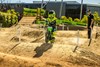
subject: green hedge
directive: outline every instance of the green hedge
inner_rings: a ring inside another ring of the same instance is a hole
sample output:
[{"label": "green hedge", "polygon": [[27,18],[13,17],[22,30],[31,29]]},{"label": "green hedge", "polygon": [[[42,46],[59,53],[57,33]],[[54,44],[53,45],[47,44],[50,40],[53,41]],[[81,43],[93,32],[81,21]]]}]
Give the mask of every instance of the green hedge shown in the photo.
[{"label": "green hedge", "polygon": [[[33,13],[37,13],[37,9],[36,9],[24,8],[24,12]],[[44,13],[45,12],[44,9],[41,9],[41,13]]]},{"label": "green hedge", "polygon": [[[23,11],[25,17],[26,16],[36,16],[38,12],[39,13],[40,13],[40,7],[39,9],[38,7],[39,11],[37,11],[37,9],[24,8],[24,13]],[[44,9],[41,9],[41,13],[42,15],[46,12],[45,11]]]},{"label": "green hedge", "polygon": [[[17,13],[13,10],[9,10],[6,12],[0,12],[0,23],[2,23],[2,26],[5,27],[9,27],[16,23],[17,21],[18,23],[18,18]],[[10,11],[11,11],[11,12],[10,13]]]},{"label": "green hedge", "polygon": [[[86,26],[86,23],[82,23],[80,20],[80,22],[70,21],[66,20],[68,21],[65,20],[57,19],[57,22],[56,20],[57,25],[64,24],[73,25],[77,26],[75,25]],[[47,22],[43,21],[37,21],[36,24],[45,24]]]},{"label": "green hedge", "polygon": [[86,26],[86,23],[82,23],[80,20],[80,22],[70,21],[67,21],[63,22],[63,23],[71,25],[75,25]]},{"label": "green hedge", "polygon": [[36,21],[36,24],[46,24],[46,22],[44,21]]}]

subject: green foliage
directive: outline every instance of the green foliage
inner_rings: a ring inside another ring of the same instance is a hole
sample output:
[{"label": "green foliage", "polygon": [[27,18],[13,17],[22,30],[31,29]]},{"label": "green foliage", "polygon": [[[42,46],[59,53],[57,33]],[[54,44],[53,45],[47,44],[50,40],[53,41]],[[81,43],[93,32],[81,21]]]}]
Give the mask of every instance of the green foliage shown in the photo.
[{"label": "green foliage", "polygon": [[36,15],[41,13],[41,15],[44,15],[45,11],[44,9],[39,9],[41,8],[36,9],[24,8],[24,13],[23,11],[25,17],[26,16],[36,16]]},{"label": "green foliage", "polygon": [[13,9],[9,10],[7,10],[7,13],[16,15],[18,12],[14,12],[16,11]]},{"label": "green foliage", "polygon": [[[74,26],[78,25],[82,26],[86,26],[86,23],[77,22],[71,21],[64,21],[63,23],[63,20],[57,19],[56,22],[57,25],[64,24],[62,23],[70,25],[76,25]],[[43,21],[37,21],[36,24],[45,24],[47,22]]]},{"label": "green foliage", "polygon": [[61,19],[57,19],[56,22],[57,25],[59,25],[63,23],[64,23]]},{"label": "green foliage", "polygon": [[41,12],[42,16],[45,12],[45,11],[46,10],[39,8],[38,7],[36,13],[40,14]]},{"label": "green foliage", "polygon": [[35,9],[24,8],[24,12],[33,13],[35,12],[36,14],[37,10]]},{"label": "green foliage", "polygon": [[75,17],[74,22],[80,22],[80,19],[76,18]]},{"label": "green foliage", "polygon": [[78,22],[76,22],[76,25],[85,26],[86,26],[86,23]]},{"label": "green foliage", "polygon": [[100,25],[99,21],[100,23],[100,17],[98,13],[98,12],[95,11],[93,15],[94,15],[94,20],[96,25],[98,23]]},{"label": "green foliage", "polygon": [[93,15],[94,15],[94,19],[97,19],[99,16],[98,12],[95,11]]},{"label": "green foliage", "polygon": [[[66,16],[62,16],[61,19],[57,19],[56,22],[57,25],[64,24],[73,25],[77,26],[75,25],[86,26],[86,24],[87,20],[88,20],[86,15],[85,14],[81,21],[79,20],[81,19],[76,18],[75,20],[74,18],[74,22],[70,16],[67,20],[67,17]],[[43,21],[38,21],[35,23],[40,24],[45,24],[47,22]]]},{"label": "green foliage", "polygon": [[18,14],[17,16],[18,12],[17,14],[13,9],[11,10],[6,11],[8,12],[0,12],[0,16],[1,20],[0,18],[0,23],[4,24],[3,25],[3,27],[7,27],[11,26],[17,22],[18,22]]},{"label": "green foliage", "polygon": [[71,17],[68,18],[69,21],[73,21]]},{"label": "green foliage", "polygon": [[60,25],[58,24],[62,24],[65,23],[63,24],[73,25],[77,25],[86,26],[86,23],[82,23],[78,18],[75,19],[78,21],[72,21],[72,19],[69,21],[68,19],[64,20],[57,19],[57,24]]},{"label": "green foliage", "polygon": [[46,22],[44,21],[38,21],[40,20],[36,21],[36,24],[46,24]]},{"label": "green foliage", "polygon": [[94,20],[97,21],[98,21],[100,17],[99,16],[98,12],[95,11],[93,15],[94,15]]},{"label": "green foliage", "polygon": [[81,21],[83,23],[87,23],[88,21],[88,17],[85,15],[84,15]]},{"label": "green foliage", "polygon": [[62,21],[63,20],[66,20],[68,18],[65,16],[61,16]]}]

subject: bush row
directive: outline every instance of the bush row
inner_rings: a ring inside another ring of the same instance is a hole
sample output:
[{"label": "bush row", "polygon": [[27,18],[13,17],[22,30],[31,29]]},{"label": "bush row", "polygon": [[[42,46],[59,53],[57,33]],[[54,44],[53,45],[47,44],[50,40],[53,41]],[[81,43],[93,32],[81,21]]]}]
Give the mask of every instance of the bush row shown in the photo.
[{"label": "bush row", "polygon": [[18,22],[18,13],[17,13],[12,9],[13,10],[9,10],[6,12],[0,12],[0,23],[1,23],[3,27],[9,27]]},{"label": "bush row", "polygon": [[23,10],[24,16],[36,16],[36,15],[41,13],[42,16],[45,12],[45,10],[43,9],[39,10],[41,9],[39,8],[36,9],[24,8],[24,12]]},{"label": "bush row", "polygon": [[[57,19],[56,23],[57,21],[57,25],[65,24],[70,25],[75,25],[86,26],[86,23],[77,22],[73,21],[67,21],[59,19]],[[46,24],[46,22],[44,21],[37,21],[36,24]]]},{"label": "bush row", "polygon": [[[57,25],[64,24],[71,25],[75,25],[86,26],[87,18],[87,16],[85,14],[81,21],[79,21],[81,20],[77,18],[73,20],[71,17],[67,18],[66,16],[62,16],[61,19],[57,19],[57,21],[56,19]],[[35,23],[40,24],[46,23],[43,21],[38,21]]]}]

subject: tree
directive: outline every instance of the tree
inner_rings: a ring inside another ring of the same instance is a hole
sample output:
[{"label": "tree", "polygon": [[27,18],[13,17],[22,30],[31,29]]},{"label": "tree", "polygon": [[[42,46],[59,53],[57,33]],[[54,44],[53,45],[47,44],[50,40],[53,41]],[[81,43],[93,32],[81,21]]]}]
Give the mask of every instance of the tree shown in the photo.
[{"label": "tree", "polygon": [[94,15],[94,20],[97,22],[99,19],[100,18],[98,12],[95,11],[93,15]]},{"label": "tree", "polygon": [[87,23],[88,20],[87,15],[84,15],[81,21],[83,23]]},{"label": "tree", "polygon": [[100,24],[99,21],[100,23],[100,17],[98,13],[98,12],[95,11],[93,15],[94,15],[94,18],[95,24]]}]

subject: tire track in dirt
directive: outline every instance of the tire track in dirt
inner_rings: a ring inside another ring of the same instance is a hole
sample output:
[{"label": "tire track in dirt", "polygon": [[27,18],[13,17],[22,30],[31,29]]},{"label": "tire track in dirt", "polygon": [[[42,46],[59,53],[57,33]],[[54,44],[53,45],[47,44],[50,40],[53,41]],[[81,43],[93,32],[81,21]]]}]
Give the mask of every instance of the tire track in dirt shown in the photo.
[{"label": "tire track in dirt", "polygon": [[[0,67],[3,67],[5,64],[5,67],[40,67],[38,66],[43,67],[93,67],[91,66],[95,67],[99,67],[100,66],[99,62],[100,64],[100,56],[93,51],[98,48],[94,47],[93,46],[94,50],[88,50],[86,51],[84,47],[84,50],[82,50],[82,47],[78,47],[80,48],[75,52],[77,53],[74,53],[72,52],[74,48],[77,44],[73,44],[76,43],[77,38],[73,38],[71,37],[76,36],[77,31],[57,31],[57,33],[56,38],[57,38],[55,43],[52,45],[50,45],[44,44],[43,40],[44,42],[44,30],[40,30],[36,29],[34,30],[31,28],[26,27],[24,28],[23,26],[22,31],[23,31],[22,34],[22,40],[23,38],[22,42],[11,51],[7,54],[3,54],[8,52],[6,52],[6,51],[10,49],[14,46],[15,43],[17,43],[15,38],[15,41],[11,40],[8,44],[8,39],[7,41],[2,41],[2,39],[1,40],[2,42],[1,43],[3,42],[4,46],[2,45],[4,47],[0,47],[1,51],[1,52],[5,52],[3,53],[0,53],[0,65],[1,65]],[[86,37],[86,31],[80,31],[80,36],[83,38],[85,38],[81,40],[83,41]],[[14,30],[10,29],[12,30],[7,31],[7,28],[6,30],[2,30],[2,31],[13,32]],[[81,44],[84,44],[86,45],[86,40]],[[13,36],[10,37],[9,35],[12,35],[10,34],[6,36],[9,36],[9,39]],[[70,42],[65,42],[65,40],[68,41]],[[6,47],[5,49],[3,48]],[[5,35],[7,34],[3,34]],[[24,41],[25,39],[26,41]],[[81,45],[83,46],[85,45]],[[84,46],[86,47],[88,46]],[[5,38],[6,40],[6,37]],[[73,39],[70,39],[71,38]],[[99,43],[99,40],[98,41]],[[72,42],[74,43],[71,43]],[[7,50],[6,49],[7,47]],[[35,56],[37,57],[34,57]]]}]

